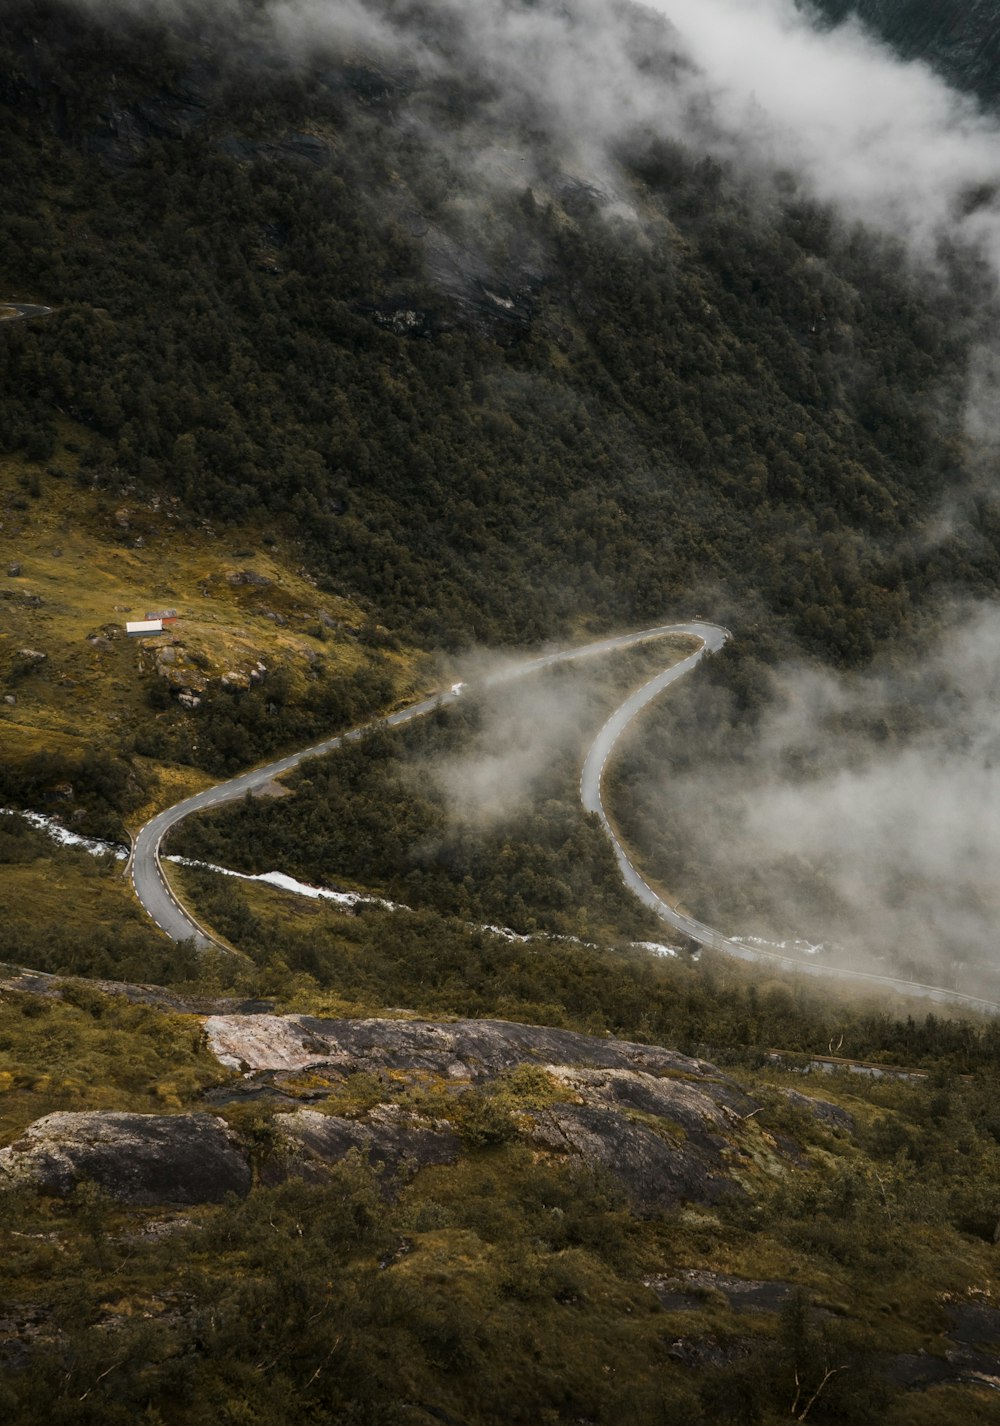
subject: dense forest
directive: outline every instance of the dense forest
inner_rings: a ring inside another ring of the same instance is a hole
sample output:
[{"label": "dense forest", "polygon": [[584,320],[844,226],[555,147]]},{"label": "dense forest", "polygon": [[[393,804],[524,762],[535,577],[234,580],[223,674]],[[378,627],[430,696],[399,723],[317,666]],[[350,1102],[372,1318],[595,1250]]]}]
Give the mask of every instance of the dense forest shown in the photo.
[{"label": "dense forest", "polygon": [[[700,589],[719,611],[753,609],[827,659],[861,661],[935,588],[992,588],[998,573],[994,507],[978,489],[964,497],[960,413],[967,341],[990,310],[973,260],[951,253],[934,281],[918,279],[894,242],[842,223],[794,184],[766,199],[735,171],[652,135],[634,135],[615,159],[631,217],[599,186],[563,169],[553,140],[537,135],[539,176],[530,185],[485,187],[466,174],[448,142],[520,143],[525,119],[496,105],[488,76],[472,72],[460,89],[426,80],[417,68],[319,48],[304,65],[255,48],[248,11],[244,46],[223,46],[209,19],[163,22],[129,13],[104,23],[66,3],[11,3],[1,18],[5,272],[8,287],[54,305],[52,318],[3,331],[0,449],[52,461],[69,418],[84,480],[109,488],[179,493],[192,514],[254,518],[295,541],[329,587],[359,596],[380,618],[433,644],[525,640],[565,630],[577,617],[643,623]],[[957,513],[948,539],[929,542],[927,523],[946,489]]]},{"label": "dense forest", "polygon": [[816,11],[836,24],[853,17],[887,40],[904,58],[924,61],[936,68],[954,87],[974,94],[987,106],[994,107],[999,97],[997,61],[1000,56],[1000,20],[993,0],[810,0]]}]

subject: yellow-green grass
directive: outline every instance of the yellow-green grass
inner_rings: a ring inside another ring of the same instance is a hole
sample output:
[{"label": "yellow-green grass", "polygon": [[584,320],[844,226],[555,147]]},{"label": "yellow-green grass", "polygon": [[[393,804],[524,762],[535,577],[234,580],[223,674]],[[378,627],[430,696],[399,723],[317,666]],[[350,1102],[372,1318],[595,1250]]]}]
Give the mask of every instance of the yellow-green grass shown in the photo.
[{"label": "yellow-green grass", "polygon": [[66,989],[71,1001],[7,991],[0,1000],[0,1144],[10,1143],[30,1123],[49,1113],[62,1110],[124,1110],[147,1113],[176,1112],[193,1103],[204,1089],[234,1077],[209,1053],[199,1018],[132,1004],[81,985]]},{"label": "yellow-green grass", "polygon": [[163,935],[138,904],[130,884],[123,874],[123,863],[93,858],[86,853],[66,851],[53,844],[51,854],[26,863],[4,863],[0,869],[0,911],[7,943],[15,942],[19,928],[35,937],[45,925],[57,926],[67,933],[89,934],[105,925],[119,930],[131,923],[151,932],[158,937]]},{"label": "yellow-green grass", "polygon": [[998,1418],[997,1393],[989,1388],[960,1385],[938,1386],[925,1391],[902,1393],[890,1407],[884,1419],[885,1426],[942,1426],[946,1423],[960,1423],[964,1426],[994,1426]]},{"label": "yellow-green grass", "polygon": [[[288,679],[291,700],[306,687],[315,660],[322,659],[327,675],[352,674],[373,657],[349,632],[366,621],[364,612],[350,599],[318,591],[291,553],[264,528],[193,526],[171,499],[110,498],[80,485],[74,478],[75,456],[63,449],[55,459],[61,478],[17,457],[0,459],[0,693],[16,696],[16,706],[0,702],[0,730],[6,755],[13,760],[41,750],[75,754],[95,746],[114,752],[129,736],[137,716],[150,717],[148,694],[157,681],[156,660],[160,646],[174,644],[178,682],[198,683],[233,673],[242,684],[259,662]],[[400,698],[417,691],[421,678],[417,653],[407,650],[379,653],[379,666],[390,669]],[[162,636],[146,639],[126,638],[124,624],[161,608],[176,608],[180,617]],[[201,784],[198,775],[168,776],[152,802],[159,807]],[[21,649],[37,650],[47,657],[34,667],[18,654]],[[232,582],[247,570],[267,584]],[[182,716],[173,702],[161,717]],[[109,647],[88,642],[111,635]],[[17,564],[21,574],[9,577],[8,567]]]}]

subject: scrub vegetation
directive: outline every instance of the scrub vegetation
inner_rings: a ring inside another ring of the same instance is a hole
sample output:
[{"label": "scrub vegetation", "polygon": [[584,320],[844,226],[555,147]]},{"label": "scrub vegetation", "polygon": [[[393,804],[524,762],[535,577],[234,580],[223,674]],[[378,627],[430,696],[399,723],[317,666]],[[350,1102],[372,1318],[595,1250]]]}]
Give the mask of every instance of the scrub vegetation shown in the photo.
[{"label": "scrub vegetation", "polygon": [[[995,1049],[977,1068],[953,1052],[960,1027],[909,1027],[939,1066],[928,1080],[807,1079],[773,1067],[735,1070],[761,1104],[753,1125],[765,1156],[732,1167],[751,1192],[715,1204],[637,1216],[612,1180],[523,1143],[517,1115],[552,1102],[559,1092],[536,1066],[487,1088],[357,1075],[327,1086],[307,1075],[285,1080],[282,1092],[315,1104],[317,1087],[333,1089],[327,1111],[360,1118],[379,1100],[451,1119],[465,1143],[457,1165],[427,1169],[391,1193],[362,1159],[345,1160],[318,1183],[266,1184],[267,1100],[227,1116],[255,1155],[260,1179],[245,1199],[185,1210],[124,1208],[84,1185],[62,1200],[9,1191],[1,1197],[8,1313],[17,1324],[1,1385],[11,1419],[122,1422],[140,1412],[169,1424],[243,1415],[262,1422],[341,1418],[392,1422],[416,1412],[486,1423],[584,1412],[594,1422],[633,1421],[776,1423],[827,1381],[810,1414],[823,1423],[924,1423],[928,1399],[894,1384],[970,1339],[961,1314],[989,1313],[996,1293],[993,1232],[1000,1211]],[[39,1111],[88,1105],[180,1111],[229,1074],[211,1066],[196,1020],[106,998],[81,985],[65,987],[62,1001],[5,993],[0,1031],[11,1066],[5,1139]],[[990,1394],[968,1382],[931,1389],[929,1400],[968,1421],[990,1420]],[[737,1312],[726,1297],[735,1279],[777,1295],[765,1307]],[[734,994],[720,980],[703,1002],[707,1017]],[[850,1129],[807,1111],[817,1092]],[[798,1014],[822,1012],[800,992]],[[763,989],[760,1014],[779,991]]]},{"label": "scrub vegetation", "polygon": [[[453,7],[392,1],[338,8],[356,27],[274,43],[266,0],[204,6],[8,0],[0,17],[0,301],[44,302],[53,314],[0,328],[0,800],[120,841],[153,811],[213,779],[368,719],[507,653],[696,614],[739,628],[613,776],[614,815],[668,887],[708,913],[773,912],[760,887],[692,875],[684,832],[643,797],[655,771],[749,763],[773,702],[779,656],[850,673],[920,646],[952,599],[995,595],[1000,579],[1000,516],[987,433],[978,446],[966,380],[976,345],[996,328],[997,299],[983,259],[943,241],[930,278],[902,241],[839,216],[791,171],[766,180],[640,123],[616,133],[594,173],[536,107],[507,101],[493,54],[465,64]],[[663,929],[622,890],[605,838],[578,805],[579,754],[621,693],[663,662],[662,644],[487,698],[470,686],[449,708],[399,732],[374,732],[289,778],[290,797],[241,805],[179,828],[172,850],[249,873],[273,870],[387,896],[411,909],[335,908],[193,866],[170,869],[197,910],[240,954],[206,956],[168,942],[134,905],[119,862],[60,847],[13,817],[0,827],[0,1140],[7,1147],[38,1117],[63,1110],[130,1110],[175,1116],[219,1105],[254,1168],[249,1193],[208,1207],[125,1208],[84,1181],[65,1197],[1,1191],[0,1416],[20,1426],[374,1426],[592,1423],[596,1426],[925,1426],[994,1420],[1000,1207],[999,1026],[840,994],[814,982],[639,948]],[[726,1170],[738,1191],[718,1201],[638,1214],[616,1182],[528,1139],[524,1116],[567,1092],[536,1064],[491,1085],[302,1074],[279,1098],[213,1059],[198,1016],[99,992],[95,979],[169,985],[179,1004],[242,996],[278,1013],[499,1018],[669,1046],[719,1062],[760,1104]],[[275,1184],[267,1171],[278,1104],[313,1105],[358,1120],[379,1107],[437,1115],[458,1131],[460,1156],[394,1185],[354,1154],[315,1181]],[[648,16],[629,39],[644,83],[688,84],[690,68]],[[126,642],[121,624],[163,605],[182,616],[161,643]],[[885,1078],[811,1072],[832,1053],[883,1067]],[[766,1290],[767,1305],[739,1312],[729,1278]],[[38,995],[17,978],[21,966],[68,979]],[[419,47],[379,48],[392,24],[419,30]],[[878,732],[901,742],[918,731],[901,715]]]},{"label": "scrub vegetation", "polygon": [[611,850],[598,824],[579,805],[579,767],[588,745],[621,696],[619,692],[687,654],[689,639],[658,639],[628,651],[567,665],[480,692],[472,685],[459,701],[399,729],[380,729],[298,769],[283,783],[292,794],[275,804],[254,799],[185,821],[170,837],[170,851],[251,874],[278,870],[315,884],[360,888],[412,906],[483,924],[501,924],[523,934],[538,931],[588,937],[655,936],[661,924],[623,888]]}]

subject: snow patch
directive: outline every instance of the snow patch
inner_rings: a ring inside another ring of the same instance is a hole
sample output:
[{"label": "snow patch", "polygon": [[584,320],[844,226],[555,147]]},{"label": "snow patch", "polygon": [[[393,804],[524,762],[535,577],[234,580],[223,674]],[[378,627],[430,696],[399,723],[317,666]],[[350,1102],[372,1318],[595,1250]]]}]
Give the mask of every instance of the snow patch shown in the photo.
[{"label": "snow patch", "polygon": [[660,943],[641,941],[631,943],[631,949],[639,949],[644,950],[659,958],[677,958],[680,953],[677,949]]},{"label": "snow patch", "polygon": [[213,864],[178,856],[168,856],[162,859],[178,865],[197,868],[244,881],[268,884],[285,891],[311,899],[327,900],[342,906],[353,907],[360,904],[373,905],[392,911],[405,911],[410,909],[385,898],[360,893],[335,891],[301,882],[281,872],[273,871],[261,874],[244,874]]},{"label": "snow patch", "polygon": [[813,943],[800,939],[795,939],[788,941],[777,942],[754,936],[733,936],[727,938],[736,944],[759,946],[784,952],[790,951],[811,956],[820,955],[828,949],[825,943]]},{"label": "snow patch", "polygon": [[22,819],[60,845],[76,847],[94,856],[112,855],[117,860],[127,860],[129,854],[127,849],[118,844],[98,839],[88,838],[70,831],[55,819],[34,812],[0,808],[0,815],[15,817]]}]

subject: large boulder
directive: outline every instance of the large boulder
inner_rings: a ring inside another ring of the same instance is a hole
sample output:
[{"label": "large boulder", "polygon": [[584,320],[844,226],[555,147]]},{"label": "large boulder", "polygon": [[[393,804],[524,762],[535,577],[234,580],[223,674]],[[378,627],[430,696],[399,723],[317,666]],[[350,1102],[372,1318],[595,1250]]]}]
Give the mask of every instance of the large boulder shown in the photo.
[{"label": "large boulder", "polygon": [[206,1114],[165,1116],[96,1111],[52,1113],[35,1122],[12,1145],[0,1151],[0,1187],[29,1186],[53,1195],[66,1196],[82,1181],[90,1181],[116,1201],[136,1205],[173,1203],[188,1205],[221,1201],[229,1192],[244,1196],[251,1188],[250,1161],[223,1120]]}]

